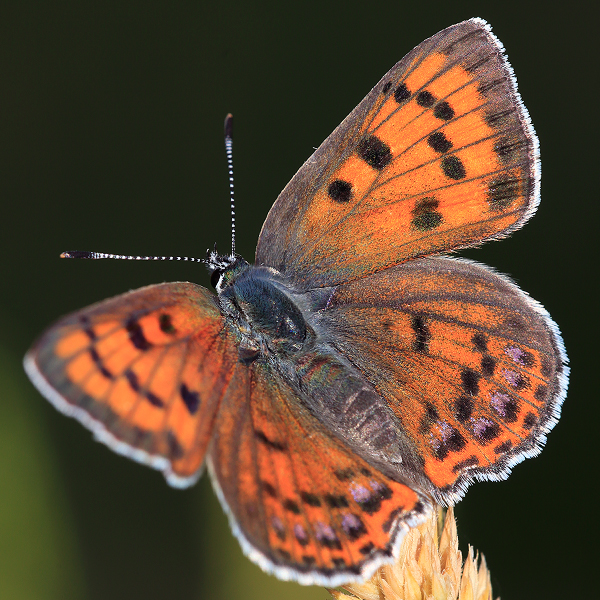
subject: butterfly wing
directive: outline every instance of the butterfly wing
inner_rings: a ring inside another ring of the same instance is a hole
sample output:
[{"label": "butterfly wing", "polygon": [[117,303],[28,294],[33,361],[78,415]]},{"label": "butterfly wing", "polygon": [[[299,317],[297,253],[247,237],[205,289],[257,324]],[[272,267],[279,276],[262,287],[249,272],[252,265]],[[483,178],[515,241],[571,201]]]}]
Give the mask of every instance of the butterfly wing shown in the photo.
[{"label": "butterfly wing", "polygon": [[505,235],[522,225],[536,211],[539,189],[537,140],[501,44],[482,19],[472,19],[446,29],[423,42],[392,68],[302,167],[281,194],[266,219],[257,245],[256,264],[268,265],[287,275],[299,289],[334,285],[419,256],[465,247]]},{"label": "butterfly wing", "polygon": [[170,484],[177,486],[189,485],[199,478],[215,415],[237,359],[237,351],[234,336],[225,325],[212,293],[199,286],[188,283],[169,283],[151,286],[102,302],[63,318],[45,332],[24,358],[26,371],[39,390],[62,412],[77,419],[94,432],[96,438],[118,452],[163,471]]},{"label": "butterfly wing", "polygon": [[461,497],[473,479],[504,479],[514,464],[539,453],[547,435],[558,419],[567,384],[566,356],[558,329],[544,309],[506,278],[481,265],[466,261],[441,257],[419,259],[337,287],[326,308],[318,313],[318,325],[335,348],[350,361],[388,402],[422,460],[423,471],[431,483],[430,490],[439,501],[451,504]]},{"label": "butterfly wing", "polygon": [[268,362],[259,359],[249,366],[238,362],[218,415],[207,461],[219,499],[230,516],[232,527],[246,553],[264,569],[283,579],[294,579],[302,583],[334,586],[368,577],[382,563],[391,560],[405,531],[420,520],[430,507],[429,501],[420,493],[374,469],[335,437],[308,410],[295,391],[285,382]]}]

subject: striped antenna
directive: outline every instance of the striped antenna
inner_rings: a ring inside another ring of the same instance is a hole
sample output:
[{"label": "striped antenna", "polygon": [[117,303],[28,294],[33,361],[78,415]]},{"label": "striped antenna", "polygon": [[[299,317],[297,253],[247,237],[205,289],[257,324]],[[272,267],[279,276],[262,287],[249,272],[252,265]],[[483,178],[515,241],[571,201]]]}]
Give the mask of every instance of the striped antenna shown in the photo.
[{"label": "striped antenna", "polygon": [[231,211],[232,244],[231,256],[235,256],[235,212],[234,189],[233,164],[232,146],[233,124],[233,117],[230,112],[226,117],[224,126],[225,132],[225,144],[227,157],[229,178],[230,203]]},{"label": "striped antenna", "polygon": [[150,261],[184,261],[206,263],[206,259],[202,259],[189,257],[165,256],[135,256],[112,254],[96,252],[82,251],[68,251],[61,253],[60,258],[67,258],[92,259],[110,259],[127,260]]}]

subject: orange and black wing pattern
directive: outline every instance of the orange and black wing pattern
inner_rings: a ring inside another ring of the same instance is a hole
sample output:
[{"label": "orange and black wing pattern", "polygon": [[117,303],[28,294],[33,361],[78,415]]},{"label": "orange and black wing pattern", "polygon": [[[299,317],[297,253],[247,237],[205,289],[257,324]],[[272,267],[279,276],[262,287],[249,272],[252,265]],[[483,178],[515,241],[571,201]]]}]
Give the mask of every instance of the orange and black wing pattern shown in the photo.
[{"label": "orange and black wing pattern", "polygon": [[326,308],[318,314],[318,325],[328,330],[330,343],[351,362],[387,401],[420,457],[432,496],[444,503],[454,503],[463,495],[469,483],[476,479],[505,479],[514,464],[539,453],[549,432],[558,419],[567,384],[566,357],[558,329],[545,310],[509,280],[476,263],[451,258],[425,258],[410,262],[337,287]]},{"label": "orange and black wing pattern", "polygon": [[537,141],[501,44],[482,19],[471,19],[438,33],[415,48],[382,78],[369,94],[302,167],[275,202],[262,229],[256,252],[257,264],[268,265],[287,275],[299,289],[335,285],[416,257],[454,250],[502,236],[521,226],[535,212],[539,190]]},{"label": "orange and black wing pattern", "polygon": [[188,283],[168,283],[147,287],[97,304],[64,318],[50,328],[27,354],[25,360],[26,371],[41,392],[62,412],[77,419],[94,432],[96,438],[118,452],[163,471],[171,485],[188,486],[199,478],[215,416],[237,359],[237,346],[218,309],[214,295],[199,286]]},{"label": "orange and black wing pattern", "polygon": [[398,480],[394,480],[372,467],[341,442],[310,413],[295,391],[285,382],[268,362],[257,361],[248,367],[239,362],[215,424],[214,437],[209,450],[207,461],[219,497],[230,517],[231,526],[246,553],[264,569],[283,579],[293,579],[305,584],[338,585],[370,576],[381,563],[390,561],[407,529],[421,520],[431,507],[427,497]]}]

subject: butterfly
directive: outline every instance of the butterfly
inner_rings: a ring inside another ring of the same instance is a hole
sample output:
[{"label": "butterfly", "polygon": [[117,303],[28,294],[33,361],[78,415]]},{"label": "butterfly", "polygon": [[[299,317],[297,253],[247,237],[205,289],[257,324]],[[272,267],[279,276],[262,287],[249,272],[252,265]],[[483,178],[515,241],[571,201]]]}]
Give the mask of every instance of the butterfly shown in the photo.
[{"label": "butterfly", "polygon": [[216,294],[194,283],[163,283],[133,291],[66,316],[50,327],[26,354],[24,366],[33,383],[60,411],[77,419],[113,450],[162,471],[171,486],[193,485],[206,466],[219,499],[246,554],[268,572],[303,583],[335,586],[368,578],[382,564],[393,560],[405,531],[422,521],[435,504],[455,504],[474,480],[504,480],[515,464],[538,453],[559,417],[569,371],[560,332],[544,308],[504,276],[481,264],[447,255],[453,251],[506,236],[526,222],[538,208],[540,172],[538,142],[502,46],[483,19],[471,19],[445,29],[420,44],[392,68],[300,169],[272,206],[259,237],[254,266],[236,254],[208,253],[206,262]]}]

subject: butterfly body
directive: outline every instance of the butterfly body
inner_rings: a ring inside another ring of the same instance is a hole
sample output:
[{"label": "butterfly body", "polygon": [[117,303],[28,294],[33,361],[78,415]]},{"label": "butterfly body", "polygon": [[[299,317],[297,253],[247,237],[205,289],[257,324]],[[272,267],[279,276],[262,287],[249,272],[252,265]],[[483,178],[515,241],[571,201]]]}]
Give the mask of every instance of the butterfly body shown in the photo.
[{"label": "butterfly body", "polygon": [[[251,265],[237,257],[231,266],[217,273],[218,300],[224,314],[229,316],[227,324],[239,337],[239,360],[249,366],[255,361],[267,362],[276,374],[292,388],[312,414],[322,422],[368,461],[380,463],[378,467],[393,472],[393,465],[402,463],[400,444],[401,429],[398,421],[385,401],[349,362],[329,342],[327,327],[319,324],[318,313],[327,309],[327,304],[335,293],[335,288],[322,288],[296,293],[287,285],[284,277],[273,269]],[[220,257],[219,262],[224,263],[227,257]]]},{"label": "butterfly body", "polygon": [[68,315],[49,328],[25,356],[25,369],[36,386],[60,411],[79,420],[112,449],[163,471],[169,483],[182,488],[196,481],[207,464],[217,494],[246,553],[264,569],[282,578],[333,586],[366,579],[381,563],[392,561],[405,531],[420,521],[435,501],[447,505],[460,499],[473,480],[504,479],[515,464],[538,453],[559,416],[567,385],[567,360],[558,328],[544,309],[507,278],[478,263],[446,256],[449,252],[508,235],[532,217],[540,198],[538,143],[501,45],[481,19],[472,19],[452,26],[422,43],[392,68],[305,164],[276,200],[260,233],[254,266],[237,256],[208,255],[207,263],[217,295],[193,283],[165,283],[133,291]]}]

